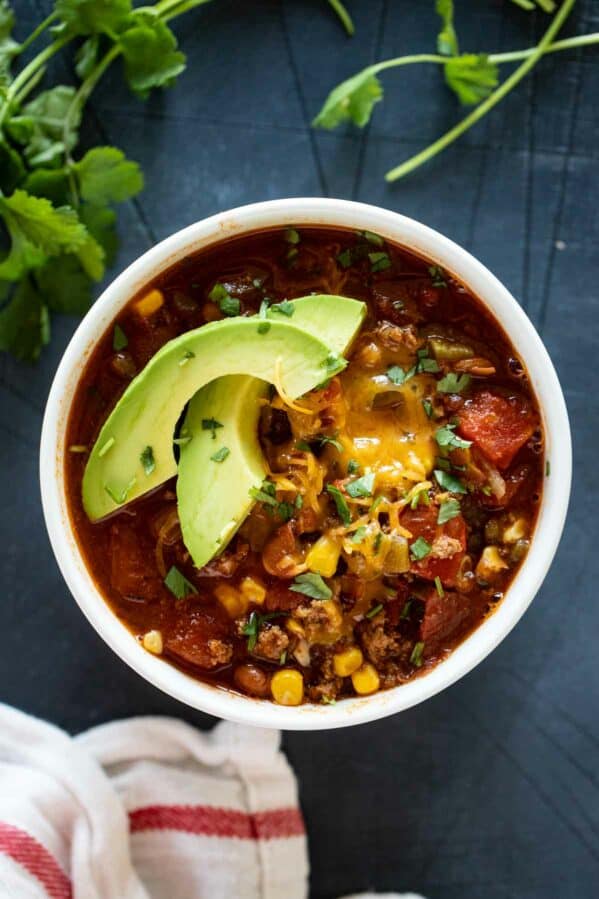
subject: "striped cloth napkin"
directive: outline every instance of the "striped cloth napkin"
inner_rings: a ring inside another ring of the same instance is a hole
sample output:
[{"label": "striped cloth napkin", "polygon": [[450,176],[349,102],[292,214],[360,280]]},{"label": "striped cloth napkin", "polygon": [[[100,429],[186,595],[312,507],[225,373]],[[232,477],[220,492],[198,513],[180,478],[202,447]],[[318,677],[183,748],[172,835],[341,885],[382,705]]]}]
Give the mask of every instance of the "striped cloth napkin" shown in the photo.
[{"label": "striped cloth napkin", "polygon": [[99,726],[74,738],[57,728],[0,703],[0,899],[230,899],[303,899],[307,894],[308,860],[304,825],[298,802],[295,776],[279,748],[280,733],[222,722],[205,734],[178,720],[162,718],[136,718]]}]

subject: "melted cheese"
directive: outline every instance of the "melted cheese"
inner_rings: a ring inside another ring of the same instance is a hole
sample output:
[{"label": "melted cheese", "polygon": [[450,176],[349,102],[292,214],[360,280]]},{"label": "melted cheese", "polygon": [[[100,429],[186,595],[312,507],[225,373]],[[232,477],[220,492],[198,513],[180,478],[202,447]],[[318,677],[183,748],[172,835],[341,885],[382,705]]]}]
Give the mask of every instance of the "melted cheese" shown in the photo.
[{"label": "melted cheese", "polygon": [[[416,375],[400,387],[391,386],[385,375],[375,375],[363,369],[351,367],[341,376],[345,408],[344,423],[337,436],[343,447],[342,462],[346,466],[349,459],[356,459],[362,468],[375,471],[377,490],[394,487],[401,489],[409,488],[412,483],[425,480],[432,470],[436,453],[434,438],[435,425],[427,416],[421,401],[434,389],[433,379],[426,375]],[[390,389],[397,393],[401,401],[396,407],[374,410],[372,406],[375,396]]]}]

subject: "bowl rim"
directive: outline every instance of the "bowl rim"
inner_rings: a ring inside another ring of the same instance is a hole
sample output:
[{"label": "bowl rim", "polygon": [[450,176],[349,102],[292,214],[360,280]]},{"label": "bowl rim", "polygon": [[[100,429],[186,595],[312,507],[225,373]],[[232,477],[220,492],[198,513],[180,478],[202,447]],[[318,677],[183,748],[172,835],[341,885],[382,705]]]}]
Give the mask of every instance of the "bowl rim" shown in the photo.
[{"label": "bowl rim", "polygon": [[[218,717],[252,725],[292,730],[319,730],[361,724],[403,711],[435,695],[468,673],[502,641],[520,619],[539,590],[555,554],[565,522],[570,492],[572,461],[570,427],[562,390],[553,364],[535,328],[510,292],[482,263],[453,241],[426,225],[391,210],[352,201],[318,197],[271,200],[239,207],[205,218],[171,235],[140,256],[109,284],[80,323],[65,350],[53,380],[44,415],[40,449],[40,481],[44,518],[56,560],[72,595],[94,628],[117,655],[147,681],[185,704]],[[471,289],[502,326],[526,366],[541,410],[546,438],[546,458],[551,462],[551,476],[546,478],[536,528],[527,557],[499,607],[442,662],[408,683],[365,697],[348,698],[333,705],[282,707],[200,682],[147,652],[109,608],[87,571],[76,542],[67,509],[64,482],[65,430],[73,394],[82,368],[100,336],[135,293],[178,260],[218,241],[262,229],[295,225],[339,227],[373,231],[447,269]]]}]

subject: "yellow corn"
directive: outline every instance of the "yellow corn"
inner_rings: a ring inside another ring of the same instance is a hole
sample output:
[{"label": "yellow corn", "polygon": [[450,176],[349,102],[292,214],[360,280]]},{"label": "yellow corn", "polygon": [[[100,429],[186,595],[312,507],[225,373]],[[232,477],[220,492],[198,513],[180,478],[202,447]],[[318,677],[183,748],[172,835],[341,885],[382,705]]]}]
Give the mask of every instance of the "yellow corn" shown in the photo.
[{"label": "yellow corn", "polygon": [[517,541],[526,537],[528,529],[526,520],[523,518],[518,518],[510,524],[503,532],[503,542],[509,544],[516,543]]},{"label": "yellow corn", "polygon": [[241,592],[248,602],[258,605],[263,605],[266,595],[266,589],[260,581],[249,576],[248,576],[243,579],[240,586]]},{"label": "yellow corn", "polygon": [[217,599],[225,609],[230,617],[234,619],[246,613],[250,601],[239,591],[230,585],[222,584],[215,589],[215,594]]},{"label": "yellow corn", "polygon": [[161,291],[157,289],[152,289],[138,301],[134,305],[137,312],[143,317],[147,318],[157,311],[164,304],[164,297]]},{"label": "yellow corn", "polygon": [[333,656],[333,663],[335,674],[340,677],[346,677],[351,675],[359,669],[363,662],[363,655],[361,651],[358,647],[352,647]]},{"label": "yellow corn", "polygon": [[305,637],[305,631],[302,625],[293,618],[289,618],[286,622],[286,629],[295,635],[301,637]]},{"label": "yellow corn", "polygon": [[293,669],[283,669],[275,673],[271,680],[271,690],[273,698],[276,703],[287,706],[295,706],[300,704],[303,700],[304,686],[303,677],[301,673]]},{"label": "yellow corn", "polygon": [[377,672],[373,665],[369,663],[364,663],[360,668],[351,675],[353,687],[356,692],[361,695],[366,695],[374,692],[378,690],[380,684],[380,680]]},{"label": "yellow corn", "polygon": [[158,655],[162,653],[163,649],[163,640],[161,632],[158,630],[151,630],[144,635],[142,642],[145,649],[150,652]]},{"label": "yellow corn", "polygon": [[325,600],[321,602],[322,609],[324,609],[329,619],[329,628],[335,631],[340,631],[343,624],[343,617],[340,605],[336,600]]},{"label": "yellow corn", "polygon": [[324,535],[316,541],[310,549],[306,557],[306,563],[310,571],[314,572],[325,577],[332,577],[335,573],[339,559],[340,553],[340,545],[328,535]]},{"label": "yellow corn", "polygon": [[496,546],[491,545],[485,547],[477,564],[475,571],[476,576],[482,580],[493,580],[502,570],[507,568],[508,566],[501,556]]}]

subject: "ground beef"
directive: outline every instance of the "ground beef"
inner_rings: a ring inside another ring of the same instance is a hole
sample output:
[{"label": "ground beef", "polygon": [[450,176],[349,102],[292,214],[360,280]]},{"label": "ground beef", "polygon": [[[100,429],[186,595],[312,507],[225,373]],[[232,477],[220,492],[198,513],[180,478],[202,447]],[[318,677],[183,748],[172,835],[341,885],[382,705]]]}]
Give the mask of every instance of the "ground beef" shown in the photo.
[{"label": "ground beef", "polygon": [[303,605],[296,609],[294,616],[306,627],[313,628],[325,628],[329,623],[329,617],[320,600],[314,600],[308,605]]},{"label": "ground beef", "polygon": [[402,661],[408,660],[414,644],[395,632],[388,633],[385,629],[384,624],[375,621],[371,621],[362,628],[360,636],[363,649],[369,660],[378,668],[383,665],[391,659]]},{"label": "ground beef", "polygon": [[378,340],[384,347],[392,351],[403,349],[407,349],[411,351],[415,351],[422,345],[423,341],[418,335],[416,328],[412,325],[402,326],[395,325],[385,321],[378,325],[375,332]]},{"label": "ground beef", "polygon": [[172,630],[166,634],[165,647],[168,653],[178,657],[186,663],[206,669],[214,669],[228,664],[232,656],[232,646],[226,638],[229,630],[229,622],[225,614],[219,607],[209,608],[196,608],[186,613],[182,604],[181,614]]},{"label": "ground beef", "polygon": [[260,631],[253,652],[256,655],[272,661],[279,661],[282,654],[289,647],[289,636],[277,625],[263,627]]},{"label": "ground beef", "polygon": [[456,553],[461,552],[463,548],[460,540],[444,534],[436,538],[433,543],[431,549],[430,556],[441,559],[445,559],[453,557]]}]

